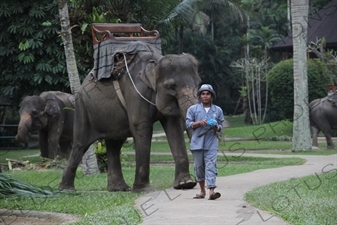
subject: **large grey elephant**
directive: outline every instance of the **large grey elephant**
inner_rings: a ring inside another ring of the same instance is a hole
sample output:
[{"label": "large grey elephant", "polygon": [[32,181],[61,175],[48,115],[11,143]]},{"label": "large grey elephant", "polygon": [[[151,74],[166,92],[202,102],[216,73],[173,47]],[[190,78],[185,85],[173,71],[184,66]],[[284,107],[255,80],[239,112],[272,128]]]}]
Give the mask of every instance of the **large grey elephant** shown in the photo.
[{"label": "large grey elephant", "polygon": [[39,144],[41,155],[42,157],[47,158],[54,159],[56,154],[67,159],[70,153],[73,131],[73,126],[74,112],[73,105],[71,101],[72,95],[67,93],[56,91],[49,91],[43,92],[38,96],[36,95],[25,97],[21,103],[21,106],[19,111],[20,115],[20,120],[16,137],[17,141],[25,143],[28,141],[28,133],[39,133]]},{"label": "large grey elephant", "polygon": [[317,140],[318,134],[321,130],[323,132],[326,138],[327,146],[328,149],[334,149],[334,145],[331,134],[331,130],[337,129],[337,109],[335,101],[334,103],[334,98],[337,98],[337,95],[335,94],[330,101],[329,97],[318,99],[316,99],[309,103],[309,107],[310,123],[312,134],[312,146],[318,148],[318,144]]},{"label": "large grey elephant", "polygon": [[74,182],[76,170],[84,153],[91,144],[98,139],[105,139],[107,149],[108,167],[108,179],[107,190],[112,191],[126,191],[131,190],[130,186],[126,183],[122,174],[120,157],[122,145],[128,137],[133,137],[136,157],[136,167],[134,183],[132,190],[136,192],[152,190],[149,183],[150,163],[150,149],[154,122],[160,121],[165,131],[171,151],[175,161],[175,177],[173,187],[177,189],[186,189],[193,188],[197,183],[191,179],[189,171],[189,164],[183,132],[185,128],[183,124],[188,107],[197,102],[196,93],[201,80],[198,74],[198,68],[197,61],[193,56],[188,54],[163,56],[157,53],[141,52],[134,56],[133,61],[123,68],[117,76],[98,80],[91,72],[85,79],[75,99],[74,143],[73,148],[59,185],[59,189],[74,189]]}]

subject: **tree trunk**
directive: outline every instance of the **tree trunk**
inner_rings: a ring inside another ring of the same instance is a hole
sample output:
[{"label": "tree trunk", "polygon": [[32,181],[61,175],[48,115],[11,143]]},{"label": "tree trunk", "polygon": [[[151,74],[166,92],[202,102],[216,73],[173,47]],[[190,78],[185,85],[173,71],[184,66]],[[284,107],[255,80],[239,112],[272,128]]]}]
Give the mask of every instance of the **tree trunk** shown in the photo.
[{"label": "tree trunk", "polygon": [[312,144],[311,146],[310,125],[309,119],[308,96],[308,90],[307,67],[307,26],[308,10],[309,4],[308,0],[298,0],[294,1],[291,1],[292,32],[293,38],[293,46],[294,64],[293,68],[294,72],[294,113],[293,132],[293,136],[292,151],[311,150]]},{"label": "tree trunk", "polygon": [[[70,85],[71,91],[73,95],[77,93],[80,87],[80,82],[73,46],[72,37],[69,18],[68,8],[67,4],[68,0],[58,0],[59,13],[59,17],[61,25],[61,36],[63,41],[65,52],[67,68]],[[83,172],[85,175],[94,174],[98,173],[99,171],[97,163],[97,159],[95,154],[93,144],[84,155],[82,159],[83,168]]]},{"label": "tree trunk", "polygon": [[63,41],[65,52],[67,68],[70,85],[71,90],[72,94],[76,94],[81,86],[78,72],[76,62],[73,46],[72,37],[69,18],[67,0],[58,0],[59,14],[60,21],[61,25],[61,36]]},{"label": "tree trunk", "polygon": [[182,54],[183,48],[183,26],[184,25],[180,24],[179,29],[179,38],[178,43],[179,41],[178,48],[178,54]]},{"label": "tree trunk", "polygon": [[247,97],[243,97],[243,105],[244,117],[244,121],[246,125],[249,125],[253,124],[253,123],[250,112],[248,101],[249,101]]}]

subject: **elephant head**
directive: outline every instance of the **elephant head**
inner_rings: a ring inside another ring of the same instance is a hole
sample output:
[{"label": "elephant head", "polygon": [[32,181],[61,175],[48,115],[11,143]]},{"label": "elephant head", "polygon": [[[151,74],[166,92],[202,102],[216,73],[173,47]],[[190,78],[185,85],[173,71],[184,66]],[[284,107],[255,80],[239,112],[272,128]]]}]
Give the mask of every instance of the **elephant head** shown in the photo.
[{"label": "elephant head", "polygon": [[19,112],[20,116],[20,121],[18,127],[18,132],[16,136],[16,140],[20,142],[26,143],[28,141],[27,138],[29,133],[33,134],[37,132],[47,126],[48,122],[51,122],[55,120],[59,117],[59,112],[60,110],[58,106],[55,101],[47,101],[39,96],[28,96],[23,99]]},{"label": "elephant head", "polygon": [[201,81],[200,77],[198,75],[198,62],[191,54],[182,54],[180,55],[167,55],[163,57],[157,62],[153,61],[149,62],[144,72],[149,82],[156,93],[156,107],[163,115],[174,116],[182,116],[183,119],[186,119],[186,114],[188,107],[198,102],[196,94]]}]

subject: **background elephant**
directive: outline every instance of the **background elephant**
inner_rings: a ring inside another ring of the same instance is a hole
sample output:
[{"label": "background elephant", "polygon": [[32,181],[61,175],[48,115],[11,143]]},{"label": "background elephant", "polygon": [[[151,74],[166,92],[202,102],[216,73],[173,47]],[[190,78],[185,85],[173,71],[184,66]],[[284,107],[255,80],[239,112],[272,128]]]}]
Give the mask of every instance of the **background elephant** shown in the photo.
[{"label": "background elephant", "polygon": [[334,144],[332,139],[331,132],[333,129],[337,129],[337,108],[334,101],[330,101],[326,98],[316,99],[309,103],[309,107],[310,123],[312,134],[312,146],[318,148],[317,138],[320,131],[321,131],[325,134],[328,149],[334,149]]},{"label": "background elephant", "polygon": [[39,132],[39,145],[42,157],[47,158],[54,159],[56,154],[67,159],[70,153],[73,133],[73,128],[74,114],[73,105],[71,101],[72,95],[57,91],[48,91],[40,94],[40,96],[28,96],[23,99],[19,112],[20,114],[20,120],[18,128],[18,132],[16,136],[16,140],[26,143],[28,140],[28,133],[35,133]]},{"label": "background elephant", "polygon": [[[197,102],[196,93],[201,81],[198,75],[198,67],[197,60],[189,54],[163,56],[159,54],[148,52],[141,52],[136,54],[132,62],[122,69],[118,76],[97,80],[92,72],[86,77],[75,99],[74,144],[59,187],[61,189],[74,189],[74,181],[76,170],[83,155],[91,143],[99,139],[105,139],[108,162],[108,181],[107,190],[112,191],[125,191],[130,190],[124,179],[121,168],[120,155],[121,147],[128,137],[133,137],[136,157],[136,170],[133,191],[147,191],[152,190],[149,183],[150,155],[150,149],[154,122],[160,121],[166,133],[169,145],[175,161],[175,177],[173,187],[177,189],[184,189],[193,188],[197,183],[191,179],[189,171],[189,164],[183,132],[185,128],[182,121],[186,116],[187,107]],[[125,99],[125,107],[123,104],[121,98]]]}]

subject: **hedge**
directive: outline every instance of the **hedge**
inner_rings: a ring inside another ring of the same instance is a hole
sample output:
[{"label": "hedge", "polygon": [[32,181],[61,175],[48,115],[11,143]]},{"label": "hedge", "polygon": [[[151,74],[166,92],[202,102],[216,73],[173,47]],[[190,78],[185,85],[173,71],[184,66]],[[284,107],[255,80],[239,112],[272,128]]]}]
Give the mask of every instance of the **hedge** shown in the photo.
[{"label": "hedge", "polygon": [[[268,76],[269,89],[271,98],[271,102],[273,106],[279,109],[280,115],[282,119],[286,119],[293,120],[294,100],[294,89],[293,66],[293,59],[292,59],[282,61],[277,64],[269,71]],[[327,71],[327,67],[321,60],[317,59],[309,59],[308,62],[308,86],[309,102],[315,99],[325,97],[327,94],[327,85],[333,83],[332,79]]]}]

